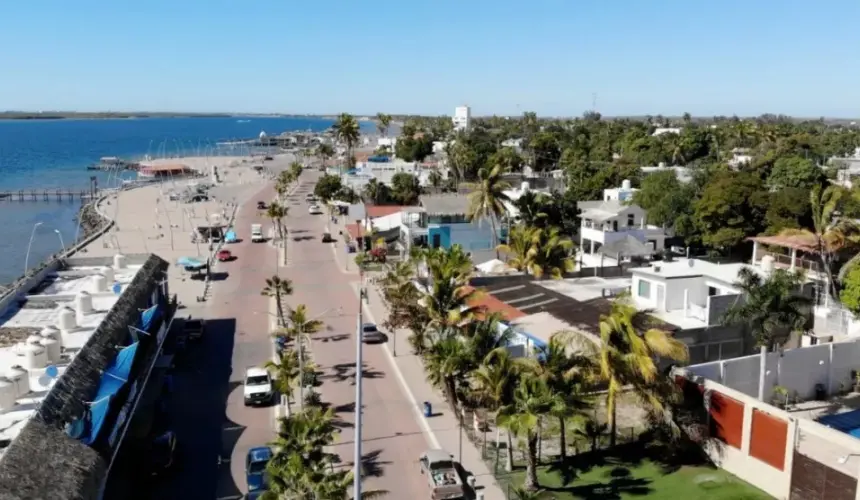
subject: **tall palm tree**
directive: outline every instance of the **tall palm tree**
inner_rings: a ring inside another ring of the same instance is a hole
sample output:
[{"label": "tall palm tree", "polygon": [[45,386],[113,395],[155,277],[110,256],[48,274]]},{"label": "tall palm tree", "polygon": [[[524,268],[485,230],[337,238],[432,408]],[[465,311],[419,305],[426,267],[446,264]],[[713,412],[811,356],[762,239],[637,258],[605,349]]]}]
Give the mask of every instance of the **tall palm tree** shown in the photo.
[{"label": "tall palm tree", "polygon": [[483,168],[479,170],[479,185],[477,191],[470,194],[470,205],[467,212],[467,217],[471,220],[481,221],[485,219],[489,220],[492,230],[492,239],[493,247],[498,246],[498,236],[496,224],[507,212],[504,202],[509,201],[509,196],[503,192],[511,187],[509,183],[503,179],[504,171],[502,165],[497,165],[491,168]]},{"label": "tall palm tree", "polygon": [[431,283],[424,293],[421,302],[426,309],[430,319],[430,327],[434,329],[442,336],[449,336],[455,333],[457,328],[474,318],[477,309],[472,303],[473,299],[477,298],[478,293],[467,285],[472,274],[472,265],[468,256],[458,244],[449,249],[437,249],[429,252],[426,259],[428,272]]},{"label": "tall palm tree", "polygon": [[[323,321],[307,318],[307,309],[304,304],[300,304],[296,308],[289,311],[286,318],[287,322],[287,326],[282,333],[295,341],[298,354],[299,368],[302,377],[304,377],[305,370],[304,351],[305,339],[312,334],[320,331],[324,326]],[[299,389],[300,409],[304,407],[304,380],[301,380]]]},{"label": "tall palm tree", "polygon": [[610,443],[613,447],[616,442],[616,407],[617,399],[623,387],[630,385],[638,398],[655,412],[663,412],[665,402],[661,397],[666,393],[665,386],[671,383],[667,378],[662,377],[655,361],[657,357],[682,362],[689,358],[686,345],[673,337],[668,332],[648,326],[648,316],[622,299],[613,303],[610,314],[601,316],[599,327],[601,340],[600,353],[600,368],[601,376],[608,384],[606,396],[606,405],[610,431]]},{"label": "tall palm tree", "polygon": [[271,220],[278,236],[279,241],[284,242],[284,226],[283,221],[287,216],[289,211],[288,207],[282,205],[277,202],[272,202],[268,207],[266,211],[266,217]]},{"label": "tall palm tree", "polygon": [[389,115],[381,112],[376,114],[377,126],[378,131],[384,136],[388,136],[387,135],[388,130],[393,118]]},{"label": "tall palm tree", "polygon": [[554,227],[537,228],[519,225],[513,227],[509,233],[508,243],[497,246],[497,251],[509,254],[508,265],[539,278],[549,275],[552,279],[561,279],[564,274],[575,270],[575,264],[573,256],[574,243],[568,238],[562,236],[560,230]]},{"label": "tall palm tree", "polygon": [[338,141],[346,145],[346,150],[348,166],[351,168],[353,159],[352,153],[354,147],[358,142],[360,135],[360,130],[359,125],[353,116],[347,113],[341,113],[332,128]]},{"label": "tall palm tree", "polygon": [[507,243],[496,246],[498,251],[506,254],[506,262],[508,266],[519,271],[530,272],[531,267],[534,260],[535,246],[540,240],[540,229],[538,228],[520,224],[512,227],[509,232]]},{"label": "tall palm tree", "polygon": [[297,181],[304,169],[303,165],[299,162],[294,161],[290,164],[289,169],[290,174],[293,182]]},{"label": "tall palm tree", "polygon": [[381,183],[376,179],[371,179],[362,189],[362,194],[365,202],[375,204],[377,205],[385,203],[387,200],[388,188],[385,184]]},{"label": "tall palm tree", "polygon": [[297,356],[295,351],[285,349],[278,353],[278,361],[269,360],[265,363],[264,367],[272,373],[274,381],[274,387],[285,400],[286,412],[288,418],[291,414],[290,407],[290,402],[293,386],[300,374],[298,360]]},{"label": "tall palm tree", "polygon": [[316,152],[317,156],[319,156],[322,162],[324,169],[327,167],[327,162],[330,158],[334,156],[335,152],[331,145],[323,143],[317,147]]},{"label": "tall palm tree", "polygon": [[539,489],[537,474],[538,459],[537,452],[540,423],[542,418],[552,413],[556,407],[563,404],[560,397],[551,391],[544,380],[537,376],[524,374],[520,378],[513,394],[513,399],[511,403],[502,407],[499,413],[499,423],[520,438],[525,441],[526,450],[526,475],[524,488],[530,491]]},{"label": "tall palm tree", "polygon": [[738,274],[738,279],[735,284],[741,291],[736,302],[724,314],[722,322],[726,324],[737,324],[748,325],[759,346],[771,350],[781,334],[801,329],[805,326],[812,300],[798,292],[804,281],[803,275],[777,268],[766,278],[749,268],[744,266]]},{"label": "tall palm tree", "polygon": [[458,408],[458,380],[464,377],[467,373],[467,368],[469,360],[469,353],[465,344],[457,337],[450,336],[437,338],[424,353],[425,369],[427,380],[436,387],[442,389],[449,404],[455,415],[459,415]]},{"label": "tall palm tree", "polygon": [[283,328],[285,325],[284,306],[285,296],[293,294],[293,289],[292,282],[288,279],[283,279],[275,275],[265,280],[265,286],[261,291],[261,295],[274,298],[276,302],[278,325]]},{"label": "tall palm tree", "polygon": [[[518,381],[518,371],[521,365],[512,358],[506,349],[496,349],[486,356],[480,366],[470,373],[473,395],[476,402],[495,414],[496,426],[496,460],[498,464],[498,450],[500,446],[498,418],[498,413],[503,406],[511,404],[514,390]],[[513,456],[512,435],[509,431],[507,435],[506,458],[506,470],[510,473],[513,469]]]}]

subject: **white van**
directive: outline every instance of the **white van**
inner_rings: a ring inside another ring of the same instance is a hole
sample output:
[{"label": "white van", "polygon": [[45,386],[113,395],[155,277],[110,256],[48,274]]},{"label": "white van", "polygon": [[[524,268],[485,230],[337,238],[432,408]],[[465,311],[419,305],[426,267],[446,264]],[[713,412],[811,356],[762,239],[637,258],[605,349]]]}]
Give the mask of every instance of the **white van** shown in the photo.
[{"label": "white van", "polygon": [[262,224],[251,224],[251,241],[255,243],[260,242],[265,242],[265,238],[263,234],[262,228]]}]

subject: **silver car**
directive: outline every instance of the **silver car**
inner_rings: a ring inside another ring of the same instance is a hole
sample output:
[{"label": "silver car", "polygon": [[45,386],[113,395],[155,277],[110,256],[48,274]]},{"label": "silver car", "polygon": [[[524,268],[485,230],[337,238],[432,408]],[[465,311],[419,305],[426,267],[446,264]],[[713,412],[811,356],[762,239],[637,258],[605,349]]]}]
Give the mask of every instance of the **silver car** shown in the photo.
[{"label": "silver car", "polygon": [[386,336],[380,331],[378,329],[376,325],[372,323],[366,323],[362,325],[361,333],[363,342],[372,343],[381,343],[386,341]]}]

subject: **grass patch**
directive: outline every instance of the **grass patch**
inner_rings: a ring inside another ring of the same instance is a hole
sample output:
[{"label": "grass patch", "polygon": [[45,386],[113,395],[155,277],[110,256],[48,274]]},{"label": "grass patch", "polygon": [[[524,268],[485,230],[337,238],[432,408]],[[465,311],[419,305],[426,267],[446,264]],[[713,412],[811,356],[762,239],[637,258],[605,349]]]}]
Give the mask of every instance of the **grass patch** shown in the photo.
[{"label": "grass patch", "polygon": [[[538,470],[538,480],[545,492],[544,499],[567,500],[622,500],[647,498],[657,500],[769,500],[771,496],[727,472],[701,461],[668,462],[664,459],[674,456],[668,450],[647,448],[639,443],[615,448],[615,452],[582,454],[562,462],[541,466]],[[519,468],[502,481],[511,487],[523,484],[525,477],[525,468]]]}]

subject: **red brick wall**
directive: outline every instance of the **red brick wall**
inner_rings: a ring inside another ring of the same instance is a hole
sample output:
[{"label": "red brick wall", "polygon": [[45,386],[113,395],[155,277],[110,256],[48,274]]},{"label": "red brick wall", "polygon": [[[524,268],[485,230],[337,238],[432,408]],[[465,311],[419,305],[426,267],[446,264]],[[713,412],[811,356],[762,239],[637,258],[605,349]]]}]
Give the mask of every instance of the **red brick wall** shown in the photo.
[{"label": "red brick wall", "polygon": [[780,470],[784,470],[784,464],[788,433],[788,422],[754,408],[752,418],[750,449],[750,455]]},{"label": "red brick wall", "polygon": [[743,423],[744,405],[740,402],[713,390],[710,399],[710,406],[711,436],[721,440],[730,446],[740,449],[742,445],[743,437]]}]

